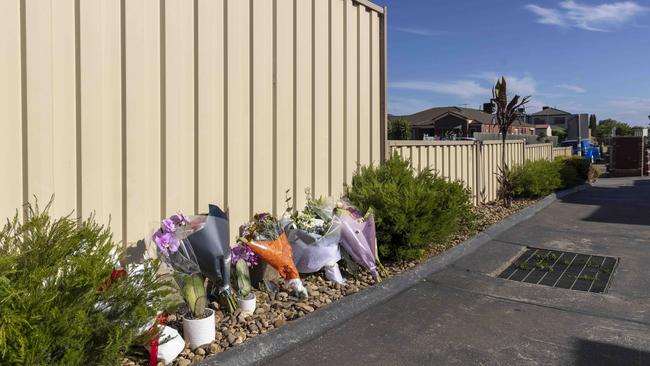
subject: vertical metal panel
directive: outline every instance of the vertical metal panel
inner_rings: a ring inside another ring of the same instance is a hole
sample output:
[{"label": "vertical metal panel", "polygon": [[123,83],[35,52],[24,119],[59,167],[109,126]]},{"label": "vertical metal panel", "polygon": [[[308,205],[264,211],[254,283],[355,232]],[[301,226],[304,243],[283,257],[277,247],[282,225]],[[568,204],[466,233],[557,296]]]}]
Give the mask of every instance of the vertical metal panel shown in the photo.
[{"label": "vertical metal panel", "polygon": [[346,4],[347,0],[330,0],[331,9],[330,14],[330,116],[331,123],[330,134],[330,184],[331,190],[330,194],[335,197],[339,197],[343,193],[344,175],[344,160],[346,159],[344,155],[344,82],[344,69],[345,65],[344,54],[344,27],[345,17],[344,8]]},{"label": "vertical metal panel", "polygon": [[165,146],[166,150],[165,157],[165,198],[164,205],[166,209],[165,216],[178,211],[189,213],[194,213],[194,157],[194,148],[195,144],[194,127],[194,18],[193,1],[181,0],[165,0],[165,98]]},{"label": "vertical metal panel", "polygon": [[227,129],[226,142],[228,147],[227,164],[228,175],[227,188],[227,206],[230,212],[230,220],[236,223],[243,223],[250,218],[251,199],[250,194],[251,181],[250,170],[251,145],[250,140],[250,86],[250,9],[248,1],[236,0],[227,0],[227,71]]},{"label": "vertical metal panel", "polygon": [[5,173],[0,184],[0,218],[14,216],[21,205],[23,200],[23,160],[28,158],[22,154],[23,149],[22,142],[22,87],[21,44],[21,0],[5,0],[0,3],[0,77],[2,81],[0,88],[0,139],[0,153],[3,157],[3,169]]},{"label": "vertical metal panel", "polygon": [[198,194],[199,212],[205,212],[206,204],[213,203],[225,207],[225,164],[224,145],[225,141],[224,130],[224,15],[224,0],[198,0],[198,7],[198,108],[198,165]]},{"label": "vertical metal panel", "polygon": [[371,131],[370,139],[371,149],[371,156],[370,160],[372,164],[377,165],[381,162],[381,144],[383,143],[381,139],[382,118],[381,111],[381,89],[383,76],[380,71],[380,64],[381,56],[380,51],[381,47],[380,30],[380,21],[379,14],[375,12],[371,12],[371,29],[370,33],[371,51],[371,58],[370,62],[371,72],[371,119],[370,123]]},{"label": "vertical metal panel", "polygon": [[253,31],[251,50],[252,74],[252,107],[253,123],[252,127],[253,147],[253,154],[251,174],[253,189],[252,205],[259,211],[272,212],[273,208],[274,186],[274,124],[276,120],[274,101],[274,40],[274,1],[264,1],[252,7],[253,19],[252,27]]},{"label": "vertical metal panel", "polygon": [[346,79],[346,112],[345,110],[346,132],[345,146],[346,154],[346,183],[351,183],[352,177],[354,172],[357,168],[359,159],[358,154],[358,98],[359,94],[358,73],[358,55],[359,51],[358,40],[358,6],[351,1],[346,1],[346,65],[345,69]]},{"label": "vertical metal panel", "polygon": [[329,1],[318,0],[314,2],[314,12],[315,16],[314,31],[314,94],[314,107],[315,117],[313,135],[314,133],[314,167],[313,165],[314,172],[313,193],[316,197],[321,196],[327,196],[329,193],[329,127],[330,122],[329,99],[329,51],[328,47],[329,41]]},{"label": "vertical metal panel", "polygon": [[126,213],[128,224],[127,240],[131,242],[136,241],[147,233],[160,217],[161,210],[160,193],[160,146],[161,142],[160,127],[161,122],[160,91],[160,2],[156,0],[137,1],[125,1],[125,23],[126,43],[124,47],[126,65],[125,71],[126,111],[126,200],[127,204]]},{"label": "vertical metal panel", "polygon": [[302,207],[305,202],[305,189],[311,188],[312,180],[312,101],[313,86],[312,82],[313,72],[312,67],[313,63],[312,56],[312,1],[297,0],[295,4],[297,13],[296,22],[296,111],[296,186],[293,194],[297,207]]},{"label": "vertical metal panel", "polygon": [[81,148],[82,216],[87,216],[94,211],[99,221],[107,225],[110,221],[115,237],[119,240],[122,236],[122,154],[121,137],[122,133],[121,108],[121,76],[120,3],[112,1],[91,0],[80,2],[80,43],[81,129]]},{"label": "vertical metal panel", "polygon": [[286,190],[293,191],[293,152],[294,92],[294,63],[294,45],[294,27],[293,23],[294,15],[294,0],[277,0],[276,17],[276,89],[276,148],[275,159],[276,184],[275,199],[276,213],[281,214],[286,208],[285,202]]},{"label": "vertical metal panel", "polygon": [[358,74],[360,88],[359,89],[359,163],[362,165],[369,165],[371,161],[369,136],[371,136],[371,114],[371,88],[369,87],[371,79],[371,57],[370,24],[371,14],[365,7],[357,7],[358,14],[359,44]]},{"label": "vertical metal panel", "polygon": [[30,1],[26,2],[26,59],[28,111],[29,121],[27,126],[28,136],[27,140],[29,161],[28,182],[30,196],[35,195],[40,198],[42,203],[56,193],[56,201],[50,213],[57,215],[71,214],[77,207],[76,126],[75,9],[73,0],[63,0],[55,3]]}]

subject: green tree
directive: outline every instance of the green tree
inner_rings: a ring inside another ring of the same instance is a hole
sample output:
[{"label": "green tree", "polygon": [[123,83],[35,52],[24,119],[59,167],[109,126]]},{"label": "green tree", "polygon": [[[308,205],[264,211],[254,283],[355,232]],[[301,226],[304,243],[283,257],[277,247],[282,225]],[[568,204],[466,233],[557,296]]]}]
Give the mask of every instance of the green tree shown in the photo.
[{"label": "green tree", "polygon": [[589,120],[589,127],[592,131],[593,132],[597,127],[597,118],[595,114],[591,114]]},{"label": "green tree", "polygon": [[398,119],[389,121],[388,134],[388,138],[391,140],[407,140],[411,139],[411,126],[409,122],[404,119]]},{"label": "green tree", "polygon": [[558,142],[561,142],[567,139],[568,135],[566,129],[562,128],[556,128],[552,129],[552,135],[558,137]]},{"label": "green tree", "polygon": [[633,128],[626,123],[622,122],[612,119],[607,119],[599,122],[599,123],[595,130],[592,131],[592,135],[600,141],[607,141],[609,137],[615,134],[615,136],[629,136],[633,135]]}]

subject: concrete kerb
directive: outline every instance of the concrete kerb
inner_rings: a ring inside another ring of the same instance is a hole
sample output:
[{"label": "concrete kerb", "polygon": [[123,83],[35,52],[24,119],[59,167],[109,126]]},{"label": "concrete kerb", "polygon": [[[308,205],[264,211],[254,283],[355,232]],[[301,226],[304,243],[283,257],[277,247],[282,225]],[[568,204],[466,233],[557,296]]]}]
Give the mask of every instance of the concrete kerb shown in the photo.
[{"label": "concrete kerb", "polygon": [[242,345],[199,362],[198,366],[217,366],[231,365],[236,366],[261,364],[265,361],[275,358],[295,347],[307,342],[374,306],[386,301],[416,284],[432,274],[441,270],[462,257],[473,252],[505,231],[520,223],[529,219],[537,213],[559,199],[591,187],[588,183],[576,187],[555,193],[495,224],[486,230],[437,256],[431,258],[411,270],[331,304],[303,318],[293,321],[282,327],[269,333],[251,339]]}]

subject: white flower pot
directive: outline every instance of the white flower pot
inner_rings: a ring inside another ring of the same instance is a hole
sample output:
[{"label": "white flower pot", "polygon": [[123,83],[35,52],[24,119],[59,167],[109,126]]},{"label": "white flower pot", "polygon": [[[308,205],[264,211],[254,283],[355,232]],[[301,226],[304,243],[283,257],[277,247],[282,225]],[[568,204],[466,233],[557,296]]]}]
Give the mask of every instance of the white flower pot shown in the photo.
[{"label": "white flower pot", "polygon": [[238,300],[238,306],[241,310],[242,313],[250,314],[254,313],[254,312],[256,308],[256,297],[254,293],[250,293],[248,297],[244,299],[239,297],[238,296],[237,302]]},{"label": "white flower pot", "polygon": [[200,319],[189,319],[183,316],[183,327],[184,339],[189,343],[191,348],[195,348],[202,345],[208,344],[214,341],[216,336],[215,331],[215,323],[214,310],[210,309],[205,309],[210,314],[208,317]]}]

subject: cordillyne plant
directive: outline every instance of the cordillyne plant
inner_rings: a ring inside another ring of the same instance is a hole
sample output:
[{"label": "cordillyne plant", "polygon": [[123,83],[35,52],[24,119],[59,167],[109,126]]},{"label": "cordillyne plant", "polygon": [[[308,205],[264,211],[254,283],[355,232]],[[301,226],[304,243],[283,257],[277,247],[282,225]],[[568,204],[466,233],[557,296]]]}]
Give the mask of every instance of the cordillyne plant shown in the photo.
[{"label": "cordillyne plant", "polygon": [[502,139],[501,163],[498,174],[498,182],[501,184],[497,194],[505,207],[509,207],[512,205],[513,193],[511,189],[512,185],[508,180],[510,176],[509,169],[506,160],[506,150],[505,146],[508,133],[512,124],[521,116],[520,109],[524,107],[530,100],[530,96],[521,98],[518,94],[508,101],[506,80],[503,76],[496,84],[492,91],[493,95],[491,101],[496,107],[496,113],[495,117]]},{"label": "cordillyne plant", "polygon": [[429,169],[414,173],[409,163],[395,154],[382,165],[363,167],[355,173],[351,185],[346,190],[346,199],[363,212],[373,210],[375,217],[380,256],[389,260],[409,260],[421,258],[429,245],[442,242],[458,229],[461,222],[466,222],[471,214],[470,193],[458,182],[450,182],[437,176]]},{"label": "cordillyne plant", "polygon": [[116,263],[115,254],[116,245],[113,241],[109,228],[99,225],[92,216],[80,222],[70,216],[54,218],[49,215],[50,204],[41,210],[37,205],[26,207],[26,216],[21,220],[17,216],[7,222],[0,233],[0,365],[114,365],[134,345],[144,345],[154,337],[155,329],[143,335],[142,331],[156,316],[157,312],[166,309],[169,291],[165,280],[158,275],[159,262],[146,260],[141,266],[127,265],[119,276],[113,276]]}]

